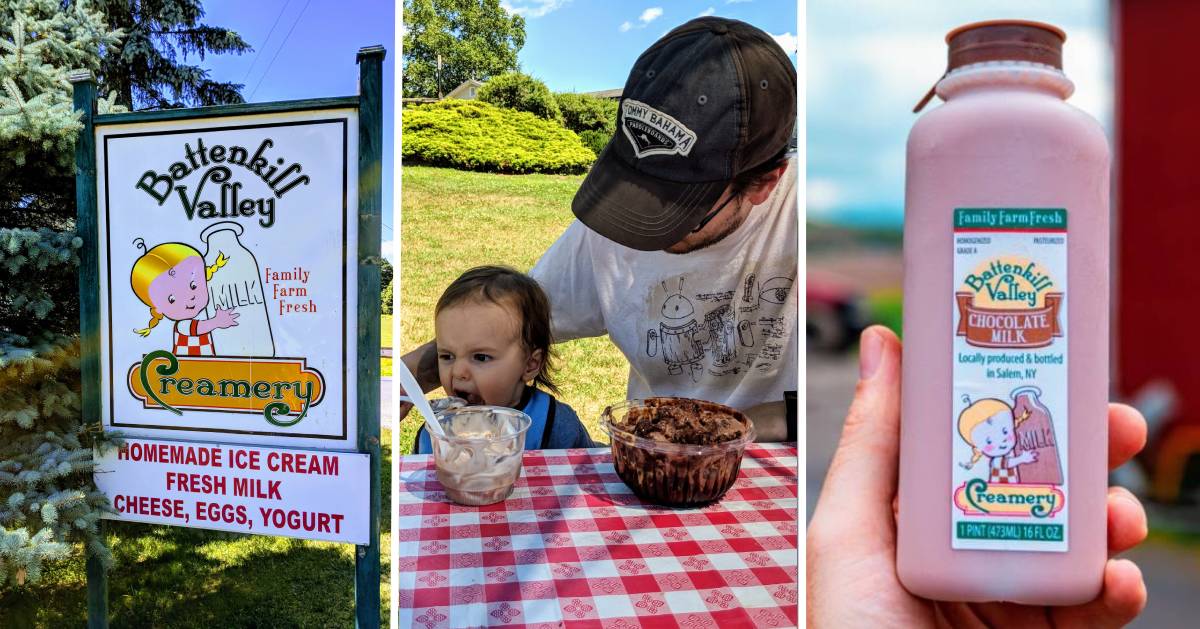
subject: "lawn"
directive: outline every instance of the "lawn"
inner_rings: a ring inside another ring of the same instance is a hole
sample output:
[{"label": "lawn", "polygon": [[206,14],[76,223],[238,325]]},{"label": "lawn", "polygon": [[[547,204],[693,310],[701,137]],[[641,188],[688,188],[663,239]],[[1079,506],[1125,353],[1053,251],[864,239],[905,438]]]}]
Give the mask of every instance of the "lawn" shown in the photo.
[{"label": "lawn", "polygon": [[[400,302],[402,315],[400,351],[407,351],[433,338],[433,307],[444,288],[464,271],[480,264],[505,264],[527,272],[573,219],[569,204],[584,177],[560,175],[498,175],[439,168],[406,166],[402,172],[402,229]],[[608,440],[598,428],[598,416],[606,405],[625,398],[628,363],[607,337],[578,340],[556,346],[560,368],[556,376],[562,392],[560,399],[573,406],[594,438]],[[407,453],[420,420],[415,412],[401,424],[400,442]],[[439,388],[432,395],[443,395]]]},{"label": "lawn", "polygon": [[[381,317],[381,339],[380,344],[381,348],[391,347],[393,342],[393,315],[382,314]],[[388,377],[392,376],[392,372],[393,358],[381,357],[381,377]]]},{"label": "lawn", "polygon": [[[109,521],[106,525],[108,542],[117,560],[109,576],[109,613],[112,627],[353,627],[355,566],[352,545]],[[49,627],[80,627],[86,625],[86,585],[82,555],[49,568],[41,581],[17,595],[0,596],[0,627],[42,626]],[[387,623],[390,526],[390,436],[385,430],[383,442],[381,524],[381,618]]]}]

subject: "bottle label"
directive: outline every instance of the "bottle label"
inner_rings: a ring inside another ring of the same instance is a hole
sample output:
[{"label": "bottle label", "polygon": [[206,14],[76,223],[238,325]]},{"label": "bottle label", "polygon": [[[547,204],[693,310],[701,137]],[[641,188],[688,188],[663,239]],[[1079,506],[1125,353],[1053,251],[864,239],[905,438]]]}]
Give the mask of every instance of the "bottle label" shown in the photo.
[{"label": "bottle label", "polygon": [[953,367],[951,427],[952,432],[951,545],[956,549],[1066,552],[1068,548],[1068,491],[1067,214],[1067,209],[1017,208],[962,208],[954,210]]}]

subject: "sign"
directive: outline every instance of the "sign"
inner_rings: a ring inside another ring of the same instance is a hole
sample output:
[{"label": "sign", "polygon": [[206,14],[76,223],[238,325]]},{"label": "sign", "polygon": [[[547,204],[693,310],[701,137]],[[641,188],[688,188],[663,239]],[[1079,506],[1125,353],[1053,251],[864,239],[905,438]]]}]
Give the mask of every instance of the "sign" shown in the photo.
[{"label": "sign", "polygon": [[199,442],[128,439],[125,445],[96,458],[95,480],[100,490],[109,496],[118,515],[105,514],[108,519],[362,544],[368,543],[368,490],[369,454],[272,448]]},{"label": "sign", "polygon": [[949,427],[952,441],[951,484],[951,548],[972,550],[1062,552],[1068,551],[1070,503],[1067,481],[1069,379],[1067,355],[1068,333],[1067,209],[1063,208],[1003,208],[956,208],[954,214],[952,390]]},{"label": "sign", "polygon": [[[379,279],[382,196],[382,46],[360,48],[358,96],[98,115],[92,73],[72,73],[74,108],[81,120],[75,156],[79,258],[81,407],[85,426],[124,433],[125,447],[96,456],[95,481],[116,512],[110,519],[355,543],[355,625],[366,629],[380,626],[380,574]],[[87,552],[88,627],[107,627],[107,577],[101,556]]]},{"label": "sign", "polygon": [[355,107],[100,125],[96,131],[100,277],[100,347],[103,425],[133,436],[347,450],[355,449],[357,303],[358,117]]}]

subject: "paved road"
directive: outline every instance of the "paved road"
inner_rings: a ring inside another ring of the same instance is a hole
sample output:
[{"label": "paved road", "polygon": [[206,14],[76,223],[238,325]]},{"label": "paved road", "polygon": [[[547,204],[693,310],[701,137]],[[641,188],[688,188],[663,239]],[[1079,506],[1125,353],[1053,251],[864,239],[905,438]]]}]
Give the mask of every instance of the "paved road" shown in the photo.
[{"label": "paved road", "polygon": [[380,409],[381,413],[381,427],[385,429],[390,429],[392,422],[392,381],[391,377],[381,377]]},{"label": "paved road", "polygon": [[[1195,534],[1173,536],[1159,533],[1163,530],[1200,529],[1200,511],[1148,504],[1153,532],[1151,539],[1124,556],[1137,562],[1147,582],[1149,601],[1145,612],[1130,626],[1139,629],[1167,629],[1199,626],[1196,619],[1200,608],[1200,545]],[[854,393],[857,377],[857,355],[831,356],[809,352],[807,356],[807,446],[806,483],[808,500],[807,513],[810,518],[839,437],[844,416]]]}]

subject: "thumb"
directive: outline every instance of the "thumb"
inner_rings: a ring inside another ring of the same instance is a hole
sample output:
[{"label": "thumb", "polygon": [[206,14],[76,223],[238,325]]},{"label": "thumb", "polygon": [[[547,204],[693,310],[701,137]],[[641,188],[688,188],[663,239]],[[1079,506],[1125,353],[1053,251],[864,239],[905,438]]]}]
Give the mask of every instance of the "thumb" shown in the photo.
[{"label": "thumb", "polygon": [[827,474],[818,509],[827,509],[849,522],[877,523],[890,521],[893,515],[892,502],[897,486],[899,445],[901,344],[895,334],[883,326],[872,326],[863,332],[860,343],[860,379],[844,425],[840,441]]}]

